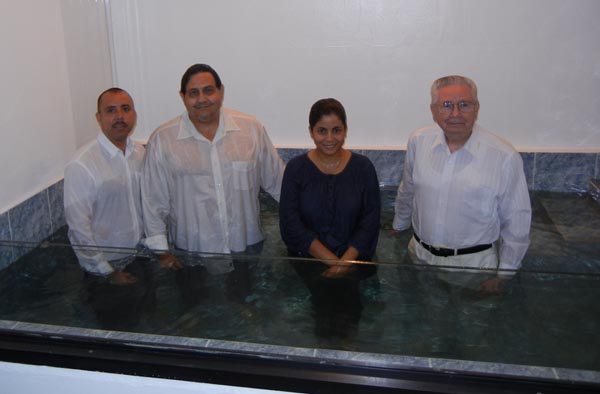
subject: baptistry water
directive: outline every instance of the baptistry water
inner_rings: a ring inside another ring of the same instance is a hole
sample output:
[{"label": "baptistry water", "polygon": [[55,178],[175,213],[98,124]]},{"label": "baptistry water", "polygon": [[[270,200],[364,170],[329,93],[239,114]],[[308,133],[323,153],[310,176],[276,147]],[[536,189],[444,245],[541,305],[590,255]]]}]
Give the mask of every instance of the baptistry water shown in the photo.
[{"label": "baptistry water", "polygon": [[[146,263],[154,275],[155,296],[153,306],[142,311],[140,321],[126,330],[131,332],[311,348],[324,348],[370,353],[430,357],[600,371],[600,204],[588,195],[532,192],[533,219],[530,246],[521,270],[513,275],[500,295],[486,295],[469,286],[462,286],[465,277],[479,283],[489,276],[490,272],[425,269],[413,266],[405,255],[411,232],[391,233],[394,190],[384,190],[381,233],[377,253],[377,274],[361,282],[357,307],[359,321],[338,327],[340,319],[322,320],[315,311],[309,292],[294,270],[279,236],[277,204],[266,195],[261,196],[262,222],[266,237],[262,250],[253,256],[236,256],[236,260],[248,263],[252,286],[250,293],[236,299],[229,296],[226,275],[210,275],[200,282],[191,284],[198,292],[192,294],[196,302],[184,302],[182,284],[173,272],[160,269],[157,262],[151,259]],[[46,241],[0,273],[0,319],[5,320],[85,328],[103,328],[90,304],[84,277],[63,228]],[[179,256],[189,264],[229,261],[229,256],[188,254]],[[332,335],[325,335],[314,328],[323,324],[337,325]],[[19,248],[19,242],[2,242],[0,248]],[[146,250],[140,255],[151,256]]]}]

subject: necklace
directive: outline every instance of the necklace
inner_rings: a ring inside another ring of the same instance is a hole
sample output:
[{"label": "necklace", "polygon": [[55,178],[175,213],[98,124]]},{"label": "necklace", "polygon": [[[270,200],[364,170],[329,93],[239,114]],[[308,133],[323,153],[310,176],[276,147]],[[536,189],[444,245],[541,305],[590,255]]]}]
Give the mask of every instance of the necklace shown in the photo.
[{"label": "necklace", "polygon": [[339,160],[329,163],[325,162],[321,160],[319,160],[322,167],[329,170],[336,169],[341,163],[341,159],[337,159]]},{"label": "necklace", "polygon": [[321,168],[326,171],[334,171],[338,169],[342,163],[344,159],[344,154],[342,151],[342,154],[337,157],[331,157],[332,160],[326,160],[322,157],[317,154],[315,154],[315,158]]}]

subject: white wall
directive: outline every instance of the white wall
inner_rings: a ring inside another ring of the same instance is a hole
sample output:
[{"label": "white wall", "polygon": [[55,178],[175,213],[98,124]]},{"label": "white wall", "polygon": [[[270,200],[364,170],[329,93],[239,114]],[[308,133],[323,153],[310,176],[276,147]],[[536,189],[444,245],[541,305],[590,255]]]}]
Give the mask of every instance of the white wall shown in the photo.
[{"label": "white wall", "polygon": [[105,9],[108,1],[84,0],[60,0],[61,5],[68,70],[69,87],[71,95],[76,147],[80,147],[95,137],[100,131],[95,118],[95,114],[97,107],[97,97],[103,91],[113,86],[111,57]]},{"label": "white wall", "polygon": [[64,166],[73,154],[76,148],[89,140],[98,130],[94,117],[97,93],[111,85],[111,65],[106,36],[106,19],[102,17],[104,4],[96,1],[60,0],[0,1],[0,46],[3,52],[0,64],[0,82],[3,92],[0,98],[1,139],[0,156],[0,212],[4,212],[62,178]]},{"label": "white wall", "polygon": [[348,146],[388,148],[404,146],[410,131],[431,121],[428,91],[432,81],[440,76],[455,73],[471,76],[480,86],[480,123],[508,139],[520,150],[600,151],[600,23],[600,2],[595,0],[402,0],[265,0],[259,1],[131,0],[111,3],[112,23],[115,39],[116,81],[134,94],[140,116],[137,138],[145,139],[154,128],[184,110],[178,95],[180,77],[188,66],[197,62],[209,63],[218,70],[226,86],[226,105],[254,114],[265,123],[275,144],[280,146],[311,145],[306,130],[309,106],[319,97],[338,97],[347,107],[350,130]]},{"label": "white wall", "polygon": [[265,390],[180,381],[105,373],[68,369],[0,362],[0,380],[2,384],[2,393],[7,394],[35,393],[52,394],[103,394],[107,393],[116,394],[173,394],[196,393],[221,394],[269,394],[282,393],[279,391]]},{"label": "white wall", "polygon": [[306,127],[308,108],[318,97],[338,97],[348,109],[350,129],[348,147],[403,148],[410,130],[430,122],[428,88],[433,79],[445,74],[460,73],[473,77],[480,85],[480,123],[512,141],[519,150],[600,151],[600,26],[600,2],[595,0],[341,0],[268,0],[254,1],[142,0],[112,1],[82,0],[0,1],[0,43],[2,47],[0,113],[2,142],[0,150],[0,214],[61,178],[64,166],[76,149],[98,133],[94,117],[96,96],[113,82],[133,93],[140,119],[134,138],[144,140],[155,127],[184,110],[178,95],[180,76],[191,63],[206,62],[218,69],[226,85],[226,105],[254,114],[265,123],[276,146],[310,146]]},{"label": "white wall", "polygon": [[59,1],[45,1],[26,0],[0,2],[0,46],[3,52],[0,64],[0,83],[2,90],[0,101],[1,136],[0,153],[0,213],[47,186],[62,176],[63,158],[68,156],[74,149],[73,124],[67,74],[62,22]]}]

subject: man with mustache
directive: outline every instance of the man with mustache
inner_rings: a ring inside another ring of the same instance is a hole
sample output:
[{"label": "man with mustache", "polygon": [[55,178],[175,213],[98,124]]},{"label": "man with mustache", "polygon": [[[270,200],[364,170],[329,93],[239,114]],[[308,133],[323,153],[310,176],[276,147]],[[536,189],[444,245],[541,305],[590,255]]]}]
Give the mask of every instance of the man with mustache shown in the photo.
[{"label": "man with mustache", "polygon": [[[263,239],[260,223],[259,192],[261,188],[279,200],[284,165],[272,144],[263,125],[250,115],[222,107],[225,88],[215,70],[206,64],[195,64],[188,68],[182,77],[180,93],[186,112],[158,128],[149,139],[143,173],[142,186],[144,223],[147,237],[146,244],[149,248],[160,252],[159,261],[163,267],[178,271],[178,282],[196,282],[186,289],[201,288],[206,274],[228,274],[227,287],[230,296],[242,302],[249,292],[250,281],[246,264],[242,261],[215,260],[189,261],[185,264],[171,253],[170,248],[184,251],[229,254],[243,253],[259,249]],[[185,291],[192,304],[203,296]]]},{"label": "man with mustache", "polygon": [[[437,125],[426,127],[414,132],[409,139],[403,177],[397,195],[393,228],[397,230],[408,229],[412,223],[414,235],[409,245],[410,256],[419,263],[433,265],[510,270],[518,269],[528,248],[531,217],[531,206],[521,158],[512,145],[476,124],[479,107],[476,84],[470,79],[460,76],[447,76],[434,81],[431,90],[431,112]],[[502,290],[505,276],[498,275],[479,283],[477,290],[484,293],[497,293]]]},{"label": "man with mustache", "polygon": [[[110,88],[98,96],[96,118],[101,130],[97,138],[80,149],[75,156],[66,166],[64,184],[64,201],[65,215],[69,228],[68,235],[81,267],[85,271],[92,304],[105,327],[113,328],[135,323],[141,304],[153,298],[149,263],[144,259],[126,252],[137,247],[143,234],[140,181],[145,150],[143,146],[131,139],[130,135],[136,124],[137,115],[130,94],[119,88]],[[110,248],[124,248],[119,251]]]}]

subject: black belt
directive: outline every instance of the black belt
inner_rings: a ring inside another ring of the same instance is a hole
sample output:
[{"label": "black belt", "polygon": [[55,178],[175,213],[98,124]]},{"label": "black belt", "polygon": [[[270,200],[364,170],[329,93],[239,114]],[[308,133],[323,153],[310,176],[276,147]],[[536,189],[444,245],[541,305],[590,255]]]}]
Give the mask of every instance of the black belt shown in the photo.
[{"label": "black belt", "polygon": [[466,248],[457,249],[439,248],[431,246],[420,240],[420,238],[415,234],[413,234],[416,241],[419,243],[432,254],[436,256],[440,256],[444,257],[460,255],[470,254],[486,250],[492,247],[492,244],[484,244]]}]

